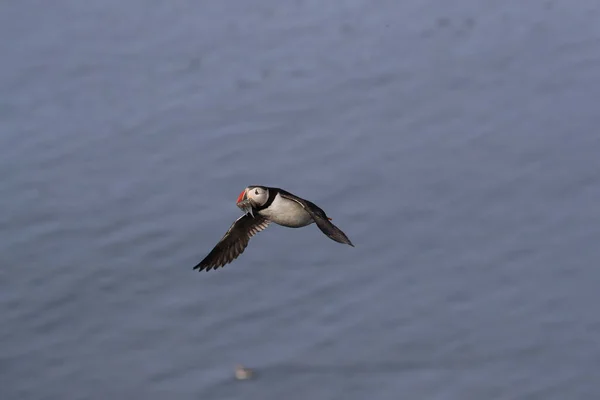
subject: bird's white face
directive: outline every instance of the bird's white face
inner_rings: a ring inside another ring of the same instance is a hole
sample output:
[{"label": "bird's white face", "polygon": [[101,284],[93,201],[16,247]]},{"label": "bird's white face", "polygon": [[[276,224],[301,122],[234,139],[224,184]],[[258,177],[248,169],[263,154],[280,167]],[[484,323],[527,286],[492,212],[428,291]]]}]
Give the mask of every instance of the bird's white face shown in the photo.
[{"label": "bird's white face", "polygon": [[247,187],[247,193],[246,197],[251,201],[254,206],[262,206],[267,202],[269,194],[267,189],[260,187]]},{"label": "bird's white face", "polygon": [[246,188],[242,191],[238,197],[236,205],[246,213],[252,214],[252,207],[259,207],[263,205],[267,202],[269,195],[268,189],[267,189],[261,187],[251,186]]}]

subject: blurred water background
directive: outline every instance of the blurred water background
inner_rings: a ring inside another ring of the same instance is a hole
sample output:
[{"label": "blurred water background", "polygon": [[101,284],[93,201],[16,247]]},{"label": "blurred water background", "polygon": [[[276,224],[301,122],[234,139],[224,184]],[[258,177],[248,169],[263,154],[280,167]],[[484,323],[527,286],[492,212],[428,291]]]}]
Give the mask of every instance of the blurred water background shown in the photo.
[{"label": "blurred water background", "polygon": [[[275,1],[4,0],[0,9],[0,400],[55,399],[587,399],[600,398],[600,161],[600,2],[441,0],[373,1]],[[256,236],[240,259],[220,270],[197,274],[191,268],[210,251],[240,212],[234,205],[238,192],[251,183],[281,187],[321,205],[357,246],[352,249],[329,240],[314,226],[297,230],[274,226]],[[257,380],[236,383],[232,367],[238,362],[256,369]]]}]

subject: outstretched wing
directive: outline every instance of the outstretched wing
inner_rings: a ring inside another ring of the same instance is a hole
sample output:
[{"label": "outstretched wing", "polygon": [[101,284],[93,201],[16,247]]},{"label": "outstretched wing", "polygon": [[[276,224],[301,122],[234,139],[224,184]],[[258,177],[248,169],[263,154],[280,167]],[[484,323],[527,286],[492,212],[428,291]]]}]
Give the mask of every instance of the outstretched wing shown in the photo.
[{"label": "outstretched wing", "polygon": [[263,230],[269,225],[270,221],[258,215],[252,216],[245,214],[236,220],[222,238],[208,255],[198,264],[194,268],[200,271],[205,270],[207,271],[221,267],[231,262],[243,253],[248,244],[251,237]]},{"label": "outstretched wing", "polygon": [[302,199],[286,191],[280,190],[280,195],[284,198],[295,201],[303,207],[311,216],[320,230],[327,236],[333,240],[340,243],[349,245],[355,247],[345,233],[332,223],[329,221],[331,220],[322,209],[310,201]]}]

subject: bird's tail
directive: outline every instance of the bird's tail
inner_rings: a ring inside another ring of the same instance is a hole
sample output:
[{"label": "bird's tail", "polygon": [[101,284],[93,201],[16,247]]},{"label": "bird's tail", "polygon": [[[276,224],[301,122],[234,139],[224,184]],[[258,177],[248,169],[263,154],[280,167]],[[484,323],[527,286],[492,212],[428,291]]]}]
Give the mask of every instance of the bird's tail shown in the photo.
[{"label": "bird's tail", "polygon": [[323,218],[315,214],[314,219],[316,224],[323,233],[330,238],[335,241],[343,244],[347,244],[353,247],[355,247],[350,240],[345,234],[345,233],[332,223],[331,223],[329,218]]}]

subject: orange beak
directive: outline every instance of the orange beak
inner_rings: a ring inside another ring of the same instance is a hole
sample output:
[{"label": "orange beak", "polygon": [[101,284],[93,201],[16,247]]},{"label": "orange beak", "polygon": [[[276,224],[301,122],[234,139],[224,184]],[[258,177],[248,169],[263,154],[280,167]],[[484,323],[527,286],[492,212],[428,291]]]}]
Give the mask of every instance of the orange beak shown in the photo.
[{"label": "orange beak", "polygon": [[236,204],[237,204],[244,200],[247,192],[245,188],[240,194],[237,199]]}]

